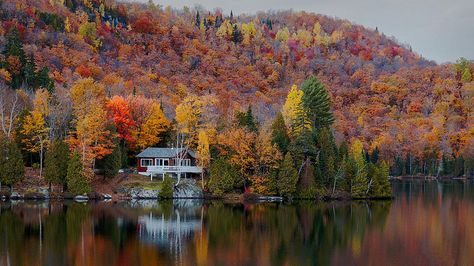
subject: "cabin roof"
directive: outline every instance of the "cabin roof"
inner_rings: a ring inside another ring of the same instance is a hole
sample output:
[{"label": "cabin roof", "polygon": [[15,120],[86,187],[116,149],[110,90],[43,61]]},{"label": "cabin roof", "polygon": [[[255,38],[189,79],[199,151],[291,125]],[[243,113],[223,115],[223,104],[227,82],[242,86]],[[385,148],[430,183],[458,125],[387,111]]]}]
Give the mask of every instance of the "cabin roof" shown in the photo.
[{"label": "cabin roof", "polygon": [[[176,155],[186,149],[182,148],[162,148],[151,147],[147,148],[137,155],[137,157],[152,157],[165,158],[169,158],[176,157]],[[195,158],[195,154],[194,151],[188,149],[188,153],[191,157]]]}]

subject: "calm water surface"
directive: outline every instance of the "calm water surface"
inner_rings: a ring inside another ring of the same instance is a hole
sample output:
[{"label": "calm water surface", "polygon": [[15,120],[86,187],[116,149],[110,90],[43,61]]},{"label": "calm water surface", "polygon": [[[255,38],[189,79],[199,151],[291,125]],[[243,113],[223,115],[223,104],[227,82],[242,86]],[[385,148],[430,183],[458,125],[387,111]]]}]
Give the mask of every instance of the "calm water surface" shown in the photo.
[{"label": "calm water surface", "polygon": [[242,205],[190,200],[161,203],[154,201],[144,201],[128,203],[111,203],[103,202],[94,204],[29,202],[4,202],[0,204],[0,265],[216,265],[474,265],[474,183],[470,181],[430,182],[413,181],[393,183],[397,199],[391,202],[314,203],[309,201],[290,204],[271,203]]}]

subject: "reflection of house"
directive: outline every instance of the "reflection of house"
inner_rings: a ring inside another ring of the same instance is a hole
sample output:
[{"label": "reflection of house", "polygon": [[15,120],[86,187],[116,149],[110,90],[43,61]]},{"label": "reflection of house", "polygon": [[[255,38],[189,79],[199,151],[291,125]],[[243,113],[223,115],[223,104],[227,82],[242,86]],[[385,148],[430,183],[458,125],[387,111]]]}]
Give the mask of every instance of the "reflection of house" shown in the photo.
[{"label": "reflection of house", "polygon": [[139,174],[152,176],[155,175],[163,175],[167,173],[176,176],[184,174],[185,178],[189,174],[201,174],[202,170],[201,168],[196,166],[196,158],[195,154],[192,150],[181,148],[153,148],[151,147],[146,149],[137,155],[137,169]]},{"label": "reflection of house", "polygon": [[172,217],[165,217],[165,215],[153,215],[150,211],[150,215],[140,216],[138,219],[138,233],[140,241],[151,244],[154,244],[169,249],[180,257],[183,249],[185,249],[187,242],[192,238],[194,234],[202,229],[202,219],[195,216],[182,215],[177,209]]}]

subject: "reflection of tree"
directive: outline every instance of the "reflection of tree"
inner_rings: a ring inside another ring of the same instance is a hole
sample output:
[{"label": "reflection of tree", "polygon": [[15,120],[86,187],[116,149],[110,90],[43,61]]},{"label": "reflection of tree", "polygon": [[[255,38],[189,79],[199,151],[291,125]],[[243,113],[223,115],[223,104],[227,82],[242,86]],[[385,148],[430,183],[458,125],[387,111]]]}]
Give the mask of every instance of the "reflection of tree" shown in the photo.
[{"label": "reflection of tree", "polygon": [[66,230],[68,241],[69,242],[75,243],[79,240],[82,235],[83,231],[83,224],[84,220],[88,217],[90,210],[91,206],[86,204],[78,203],[71,203],[70,205],[66,205],[66,214],[65,218],[66,224]]},{"label": "reflection of tree", "polygon": [[14,264],[46,262],[56,265],[79,264],[113,265],[118,263],[123,265],[161,262],[166,264],[207,265],[237,264],[292,265],[332,264],[336,252],[350,250],[352,255],[364,252],[365,238],[376,231],[383,232],[391,202],[316,203],[308,201],[291,204],[272,203],[260,204],[227,204],[216,201],[208,203],[183,204],[176,202],[162,202],[131,208],[129,204],[96,204],[62,203],[46,206],[26,205],[16,206],[13,213],[9,207],[1,209],[0,222],[0,265],[4,264],[7,255]]},{"label": "reflection of tree", "polygon": [[9,208],[5,208],[1,207],[0,210],[0,265],[23,265],[22,250],[25,231],[25,227],[19,217],[14,214]]},{"label": "reflection of tree", "polygon": [[[275,204],[266,204],[254,205],[245,209],[235,205],[213,204],[209,206],[207,214],[206,227],[209,231],[209,256],[215,256],[207,259],[218,264],[224,263],[223,257],[230,261],[240,264],[255,263],[251,258],[258,258],[259,264],[284,265],[331,264],[332,255],[337,248],[343,249],[347,247],[360,248],[366,232],[375,228],[383,229],[390,207],[390,202],[358,202],[347,204],[332,204],[308,202],[302,202],[295,205]],[[239,250],[240,254],[236,255],[235,250]]]}]

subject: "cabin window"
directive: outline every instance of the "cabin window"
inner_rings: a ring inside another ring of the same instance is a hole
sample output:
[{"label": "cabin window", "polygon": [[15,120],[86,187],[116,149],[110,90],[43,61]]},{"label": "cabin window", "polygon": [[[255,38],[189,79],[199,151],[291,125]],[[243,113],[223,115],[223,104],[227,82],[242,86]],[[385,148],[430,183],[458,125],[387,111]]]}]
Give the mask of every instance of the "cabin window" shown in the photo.
[{"label": "cabin window", "polygon": [[152,166],[153,162],[153,160],[151,159],[141,159],[141,166],[145,166],[144,167],[148,166]]},{"label": "cabin window", "polygon": [[191,164],[191,163],[190,159],[183,159],[181,162],[181,166],[190,166]]},{"label": "cabin window", "polygon": [[159,166],[168,166],[169,164],[169,159],[156,159],[156,165]]}]

